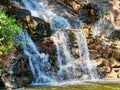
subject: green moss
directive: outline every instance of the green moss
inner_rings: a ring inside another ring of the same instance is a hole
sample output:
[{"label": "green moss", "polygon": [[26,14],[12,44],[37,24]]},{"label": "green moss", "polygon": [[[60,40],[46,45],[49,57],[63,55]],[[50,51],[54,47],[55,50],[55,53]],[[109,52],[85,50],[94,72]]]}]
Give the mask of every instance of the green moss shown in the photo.
[{"label": "green moss", "polygon": [[0,10],[0,55],[6,54],[10,53],[9,52],[13,47],[14,43],[13,39],[14,35],[18,32],[19,28],[21,25],[17,23],[16,18],[15,20],[14,16],[7,17],[9,16],[6,14],[6,10]]}]

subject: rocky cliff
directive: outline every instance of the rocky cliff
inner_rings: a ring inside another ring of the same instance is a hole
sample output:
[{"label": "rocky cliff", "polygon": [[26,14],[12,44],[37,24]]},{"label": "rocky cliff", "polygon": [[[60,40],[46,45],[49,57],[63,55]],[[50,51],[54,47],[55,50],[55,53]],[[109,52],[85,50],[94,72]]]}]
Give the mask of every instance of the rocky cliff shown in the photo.
[{"label": "rocky cliff", "polygon": [[[105,0],[86,0],[90,2],[87,2],[84,0],[57,0],[56,2],[56,9],[60,10],[59,9],[59,7],[63,7],[70,11],[70,14],[74,15],[75,17],[79,17],[79,19],[83,22],[81,26],[80,26],[83,30],[85,33],[88,43],[88,45],[90,53],[90,57],[93,62],[96,63],[101,77],[99,78],[110,78],[115,79],[120,78],[120,26],[119,28],[120,20],[120,11],[119,13],[120,4],[119,6],[120,1],[118,0],[109,0],[111,1]],[[15,15],[16,19],[21,23],[24,29],[26,29],[34,41],[40,52],[49,53],[50,57],[49,58],[49,62],[50,60],[52,66],[56,69],[58,69],[56,61],[57,60],[56,53],[56,48],[54,44],[51,36],[52,34],[49,23],[48,23],[43,20],[42,19],[31,16],[31,13],[18,4],[12,4],[10,1],[12,0],[5,0],[4,2],[0,2],[0,6],[1,10],[3,8],[7,9],[8,14],[11,15]],[[23,55],[22,49],[21,45],[14,48],[16,48],[16,52],[12,52],[12,54],[6,58],[0,56],[0,60],[3,65],[4,70],[5,71],[0,74],[1,79],[6,87],[10,87],[14,88],[22,86],[29,84],[32,80],[33,79],[32,74],[29,67],[28,58]],[[71,52],[76,59],[79,58],[78,55],[77,48],[77,44],[74,37],[73,33],[75,33],[69,30],[65,30],[65,32],[69,32],[70,34],[71,44],[70,48]],[[53,4],[52,0],[50,0],[49,4]],[[5,3],[9,1],[9,5]],[[68,18],[70,18],[69,15]]]}]

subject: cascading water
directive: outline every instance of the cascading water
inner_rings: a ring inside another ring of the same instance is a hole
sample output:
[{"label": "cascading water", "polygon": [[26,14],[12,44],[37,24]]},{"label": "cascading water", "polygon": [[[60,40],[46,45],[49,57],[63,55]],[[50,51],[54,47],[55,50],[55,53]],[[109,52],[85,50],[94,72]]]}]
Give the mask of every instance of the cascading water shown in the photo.
[{"label": "cascading water", "polygon": [[[30,63],[31,69],[34,75],[34,79],[33,84],[38,84],[38,85],[50,83],[60,81],[70,80],[81,79],[89,79],[87,78],[95,79],[98,77],[97,74],[95,65],[93,65],[89,58],[89,53],[87,45],[87,42],[83,32],[78,27],[81,25],[79,24],[78,26],[79,20],[78,23],[74,23],[74,26],[76,27],[72,27],[68,21],[68,20],[61,16],[59,16],[55,13],[49,9],[48,10],[46,3],[48,2],[45,0],[22,0],[22,2],[24,5],[26,9],[30,10],[33,16],[38,17],[43,19],[50,24],[51,28],[53,31],[54,32],[52,37],[55,45],[56,45],[57,55],[57,61],[59,69],[57,72],[53,72],[52,70],[49,70],[53,68],[52,67],[49,62],[48,59],[49,55],[48,54],[40,53],[39,52],[27,33],[28,32],[21,32],[19,33],[20,39],[24,48],[24,51],[25,55],[29,57],[29,61]],[[76,39],[78,54],[79,52],[79,57],[80,58],[76,59],[71,52],[70,48],[73,48],[69,45],[70,43],[70,36],[69,36],[72,31]],[[24,40],[27,40],[28,42],[27,44],[23,44]],[[73,28],[75,29],[77,30],[73,30]],[[81,72],[82,70],[82,74],[81,76]],[[78,20],[77,18],[76,20]],[[17,0],[16,1],[17,3]]]},{"label": "cascading water", "polygon": [[[55,76],[55,73],[48,70],[51,68],[50,62],[49,64],[48,59],[49,55],[44,53],[39,53],[39,50],[38,52],[37,48],[32,40],[26,31],[24,31],[20,30],[18,37],[20,42],[21,42],[22,45],[24,49],[24,55],[25,55],[29,58],[29,62],[32,72],[34,76],[34,79],[33,84],[36,84],[37,86],[38,82],[41,86],[43,83],[53,82],[57,80],[56,79],[54,76]],[[24,43],[27,42],[29,43]]]}]

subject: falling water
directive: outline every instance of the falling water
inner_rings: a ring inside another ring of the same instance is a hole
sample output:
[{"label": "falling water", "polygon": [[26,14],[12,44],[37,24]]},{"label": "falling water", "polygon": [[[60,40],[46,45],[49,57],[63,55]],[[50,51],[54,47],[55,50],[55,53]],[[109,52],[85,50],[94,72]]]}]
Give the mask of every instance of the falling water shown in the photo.
[{"label": "falling water", "polygon": [[[40,53],[39,52],[34,44],[34,43],[26,32],[19,32],[20,40],[22,42],[24,49],[24,53],[28,58],[29,56],[29,60],[31,68],[31,69],[34,75],[34,79],[33,84],[38,84],[38,85],[60,81],[70,80],[81,79],[86,79],[91,78],[89,79],[94,79],[98,77],[97,74],[95,65],[93,65],[89,58],[89,53],[87,45],[87,42],[85,37],[84,34],[81,29],[77,28],[80,26],[79,21],[80,20],[76,19],[77,23],[74,23],[74,28],[68,21],[68,20],[61,16],[59,16],[55,13],[49,9],[47,7],[47,1],[45,0],[22,0],[22,2],[24,5],[26,9],[30,10],[33,16],[43,19],[50,24],[51,28],[53,31],[54,32],[52,37],[53,37],[54,44],[56,45],[57,55],[57,60],[58,66],[59,68],[57,72],[52,71],[52,67],[48,60],[49,56],[48,54]],[[73,35],[75,36],[77,42],[76,42],[78,47],[77,48],[79,54],[79,58],[77,60],[71,52],[70,48],[72,48],[69,44],[71,43],[69,34],[73,31]],[[24,40],[26,40],[29,42],[26,44],[24,44]],[[77,30],[72,30],[75,29]],[[17,3],[17,0],[16,1]]]},{"label": "falling water", "polygon": [[34,75],[34,79],[33,83],[36,84],[40,83],[38,84],[42,85],[44,83],[52,82],[56,81],[56,78],[54,77],[55,75],[55,73],[50,71],[51,67],[50,62],[49,64],[48,59],[49,55],[44,53],[39,53],[39,50],[38,52],[37,48],[32,40],[26,31],[24,31],[20,30],[19,34],[18,37],[19,35],[19,40],[21,43],[24,49],[24,55],[26,55],[29,59],[30,66],[33,74]]}]

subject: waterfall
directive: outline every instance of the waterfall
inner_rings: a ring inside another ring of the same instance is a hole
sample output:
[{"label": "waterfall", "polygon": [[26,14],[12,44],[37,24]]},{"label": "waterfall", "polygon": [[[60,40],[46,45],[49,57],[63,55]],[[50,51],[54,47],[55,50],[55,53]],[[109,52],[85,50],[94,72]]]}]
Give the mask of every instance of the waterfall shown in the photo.
[{"label": "waterfall", "polygon": [[34,80],[33,83],[34,85],[38,85],[38,82],[41,86],[43,83],[51,82],[55,82],[56,80],[55,76],[54,78],[55,74],[55,73],[50,71],[49,69],[51,69],[51,66],[49,62],[48,63],[48,59],[49,55],[44,53],[39,53],[39,50],[38,52],[37,48],[32,40],[26,31],[20,30],[19,33],[18,37],[20,42],[22,45],[24,49],[24,55],[29,58],[29,62],[32,72],[34,76]]},{"label": "waterfall", "polygon": [[[31,11],[32,15],[33,16],[38,17],[44,20],[49,23],[52,30],[53,30],[53,34],[52,36],[55,46],[56,44],[57,62],[59,68],[56,73],[51,69],[53,68],[49,62],[48,57],[49,59],[49,55],[44,53],[39,53],[39,52],[33,41],[31,39],[27,32],[24,32],[20,31],[19,33],[19,37],[24,49],[24,53],[29,59],[30,66],[34,76],[34,80],[32,84],[36,85],[43,85],[54,82],[61,82],[71,80],[91,79],[95,79],[98,77],[96,69],[96,67],[90,60],[89,55],[89,51],[87,46],[87,42],[84,34],[82,30],[78,28],[80,25],[80,20],[76,19],[73,20],[74,24],[74,26],[71,25],[67,19],[61,16],[57,15],[58,14],[48,8],[47,4],[47,0],[22,0],[22,2],[24,5],[24,7],[30,11]],[[75,39],[76,46],[74,48],[74,43],[72,43],[71,38],[71,32]],[[77,56],[72,54],[77,53],[78,53],[78,56],[76,57]],[[26,39],[28,43],[25,44],[24,42]],[[75,23],[74,21],[77,21],[77,23]],[[16,0],[17,3],[18,0]]]}]

